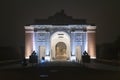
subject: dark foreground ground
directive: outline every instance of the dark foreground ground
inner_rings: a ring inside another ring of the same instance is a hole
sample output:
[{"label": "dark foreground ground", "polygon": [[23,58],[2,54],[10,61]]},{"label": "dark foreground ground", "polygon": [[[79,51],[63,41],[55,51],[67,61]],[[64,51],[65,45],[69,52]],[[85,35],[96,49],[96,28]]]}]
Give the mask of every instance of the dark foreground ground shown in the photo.
[{"label": "dark foreground ground", "polygon": [[[80,64],[70,63],[70,65],[65,63],[57,63],[57,65],[53,63],[53,65],[49,66],[45,66],[50,64],[41,64],[28,67],[24,67],[22,66],[18,68],[12,68],[0,69],[0,80],[40,80],[44,79],[53,80],[66,80],[64,79],[69,80],[120,80],[120,71],[105,70],[97,69],[89,68],[85,66]],[[69,66],[64,66],[64,65],[68,65]]]}]

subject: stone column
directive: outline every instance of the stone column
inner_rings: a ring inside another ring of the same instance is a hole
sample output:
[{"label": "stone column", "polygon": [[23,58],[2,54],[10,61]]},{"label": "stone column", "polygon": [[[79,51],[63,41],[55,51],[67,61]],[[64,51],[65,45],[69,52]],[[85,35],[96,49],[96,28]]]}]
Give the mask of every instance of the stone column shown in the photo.
[{"label": "stone column", "polygon": [[25,58],[29,58],[29,57],[33,51],[33,37],[34,31],[26,28],[25,26]]},{"label": "stone column", "polygon": [[91,29],[90,27],[88,31],[87,32],[88,47],[88,53],[90,56],[90,58],[95,59],[96,57],[96,31],[95,33],[96,26],[94,29],[91,25]]}]

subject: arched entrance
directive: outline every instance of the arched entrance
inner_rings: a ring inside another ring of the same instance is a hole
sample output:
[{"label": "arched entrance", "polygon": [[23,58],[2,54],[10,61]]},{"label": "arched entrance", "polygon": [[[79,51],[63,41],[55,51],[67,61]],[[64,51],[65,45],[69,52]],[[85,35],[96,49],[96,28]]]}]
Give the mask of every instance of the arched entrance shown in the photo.
[{"label": "arched entrance", "polygon": [[70,49],[71,51],[70,46],[70,37],[66,32],[60,31],[58,31],[54,33],[51,35],[51,47],[50,45],[51,49],[50,53],[51,59],[52,60],[69,60],[71,56],[70,51],[71,53]]},{"label": "arched entrance", "polygon": [[55,51],[55,59],[59,60],[58,59],[66,60],[67,58],[66,48],[67,48],[65,43],[63,42],[59,42],[56,44]]}]

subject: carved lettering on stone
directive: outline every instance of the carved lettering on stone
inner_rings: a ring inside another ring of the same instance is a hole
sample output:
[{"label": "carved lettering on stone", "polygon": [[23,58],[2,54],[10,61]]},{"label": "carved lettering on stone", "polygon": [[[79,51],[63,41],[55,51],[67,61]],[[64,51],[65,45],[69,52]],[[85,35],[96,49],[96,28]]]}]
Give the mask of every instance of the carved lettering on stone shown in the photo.
[{"label": "carved lettering on stone", "polygon": [[82,42],[82,34],[80,33],[76,33],[75,36],[75,41],[78,42]]},{"label": "carved lettering on stone", "polygon": [[46,33],[41,33],[37,35],[39,36],[38,37],[37,41],[40,42],[45,42],[46,40]]}]

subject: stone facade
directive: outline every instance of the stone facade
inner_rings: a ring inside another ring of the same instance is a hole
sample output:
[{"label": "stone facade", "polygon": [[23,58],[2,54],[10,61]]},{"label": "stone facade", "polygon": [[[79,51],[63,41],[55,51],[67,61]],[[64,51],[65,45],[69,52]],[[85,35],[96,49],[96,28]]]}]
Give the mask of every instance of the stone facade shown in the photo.
[{"label": "stone facade", "polygon": [[46,61],[62,60],[73,61],[81,61],[82,59],[81,55],[82,56],[84,51],[87,51],[91,58],[96,58],[96,44],[95,40],[96,34],[95,36],[96,27],[95,25],[87,24],[86,24],[85,20],[73,19],[72,18],[67,16],[62,12],[58,13],[56,13],[55,16],[53,16],[45,20],[39,19],[41,20],[38,20],[33,24],[26,26],[25,27],[25,57],[28,58],[34,50],[37,53],[38,57],[38,62],[41,61],[42,57],[44,57]]}]

